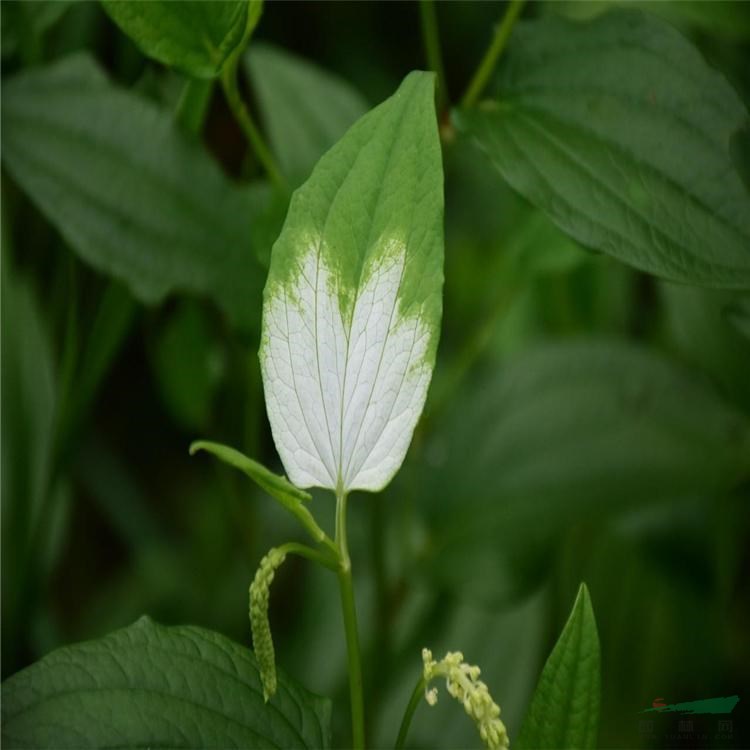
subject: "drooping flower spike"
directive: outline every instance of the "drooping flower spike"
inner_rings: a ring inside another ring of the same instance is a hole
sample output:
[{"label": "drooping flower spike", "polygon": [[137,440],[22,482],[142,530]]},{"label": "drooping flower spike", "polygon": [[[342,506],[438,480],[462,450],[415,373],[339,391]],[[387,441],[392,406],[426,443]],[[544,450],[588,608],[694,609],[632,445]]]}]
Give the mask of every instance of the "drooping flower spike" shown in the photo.
[{"label": "drooping flower spike", "polygon": [[462,652],[448,652],[442,660],[436,661],[429,649],[425,648],[422,652],[424,667],[425,697],[429,705],[434,706],[438,699],[438,689],[429,687],[430,681],[443,676],[446,681],[446,688],[450,695],[460,702],[469,716],[475,722],[482,740],[489,750],[507,750],[509,743],[507,731],[500,717],[500,708],[493,700],[485,683],[479,679],[480,667],[465,663]]}]

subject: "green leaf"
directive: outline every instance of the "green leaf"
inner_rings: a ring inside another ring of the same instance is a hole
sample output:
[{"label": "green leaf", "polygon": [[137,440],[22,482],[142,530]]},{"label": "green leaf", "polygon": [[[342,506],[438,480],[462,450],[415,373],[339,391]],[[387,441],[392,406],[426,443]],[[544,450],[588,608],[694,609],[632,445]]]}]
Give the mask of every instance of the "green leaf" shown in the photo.
[{"label": "green leaf", "polygon": [[546,663],[518,738],[518,748],[532,750],[555,750],[559,748],[596,748],[600,703],[600,648],[595,618],[587,587],[581,584],[573,609],[561,635]]},{"label": "green leaf", "polygon": [[[680,501],[687,496],[711,496],[732,486],[750,474],[750,421],[716,394],[708,383],[653,353],[620,342],[583,341],[541,345],[514,358],[501,370],[490,370],[459,393],[436,427],[436,434],[425,447],[425,463],[411,479],[431,528],[426,542],[424,572],[465,596],[492,602],[503,601],[526,590],[543,572],[554,542],[576,522],[594,523],[651,503]],[[475,571],[493,569],[493,576],[476,576]]]},{"label": "green leaf", "polygon": [[214,0],[209,3],[199,0],[188,0],[178,3],[167,0],[103,0],[103,6],[109,15],[146,55],[198,78],[210,78],[218,76],[229,59],[243,48],[258,22],[262,8],[262,0]]},{"label": "green leaf", "polygon": [[441,154],[434,105],[434,75],[416,72],[409,75],[392,97],[359,120],[319,162],[308,181],[294,194],[282,233],[274,246],[264,297],[263,325],[260,356],[267,408],[275,442],[291,482],[300,487],[318,486],[342,491],[382,489],[400,467],[422,408],[433,369],[442,309],[443,209]]},{"label": "green leaf", "polygon": [[553,16],[517,26],[501,72],[499,98],[455,115],[456,125],[477,140],[509,183],[548,214],[556,224],[582,244],[666,279],[717,287],[750,288],[750,197],[733,165],[729,144],[733,136],[748,120],[747,110],[723,77],[707,66],[697,51],[673,27],[639,11],[621,11],[578,25]]},{"label": "green leaf", "polygon": [[347,129],[369,109],[366,101],[350,84],[304,59],[279,48],[265,44],[255,44],[244,57],[244,64],[254,86],[263,120],[274,152],[284,173],[294,185],[307,178],[318,159],[343,136]]},{"label": "green leaf", "polygon": [[163,627],[144,617],[132,625],[98,640],[61,648],[5,681],[2,687],[2,738],[4,746],[17,748],[208,747],[265,748],[305,747],[310,748],[329,747],[330,702],[306,691],[281,674],[276,695],[267,706],[264,702],[256,660],[251,651],[216,633],[195,626]]},{"label": "green leaf", "polygon": [[109,83],[91,58],[75,56],[45,68],[21,74],[4,85],[2,117],[2,163],[81,258],[97,269],[123,281],[140,301],[153,304],[175,290],[210,295],[236,324],[257,332],[263,274],[254,234],[254,223],[261,224],[272,195],[265,184],[239,188],[229,181],[195,139],[183,133],[170,115],[150,103]]},{"label": "green leaf", "polygon": [[190,454],[194,455],[198,451],[203,450],[215,456],[229,465],[240,470],[256,483],[270,495],[287,507],[291,504],[296,505],[301,501],[308,501],[312,498],[310,494],[296,487],[285,478],[270,471],[266,467],[232,448],[228,446],[208,441],[196,441],[190,447]]}]

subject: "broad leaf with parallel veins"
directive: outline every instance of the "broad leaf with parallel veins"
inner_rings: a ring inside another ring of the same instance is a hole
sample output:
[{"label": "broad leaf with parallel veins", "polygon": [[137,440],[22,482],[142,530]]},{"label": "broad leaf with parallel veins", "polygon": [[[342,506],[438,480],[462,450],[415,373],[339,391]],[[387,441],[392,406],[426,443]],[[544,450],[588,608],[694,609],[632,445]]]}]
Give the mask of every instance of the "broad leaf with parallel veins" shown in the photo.
[{"label": "broad leaf with parallel veins", "polygon": [[267,408],[275,441],[290,480],[299,487],[316,486],[344,492],[354,489],[382,490],[401,465],[426,396],[434,362],[442,308],[443,206],[441,156],[434,105],[434,78],[430,73],[411,73],[392,97],[360,119],[317,165],[308,181],[294,194],[283,231],[274,246],[264,297],[261,360]]}]

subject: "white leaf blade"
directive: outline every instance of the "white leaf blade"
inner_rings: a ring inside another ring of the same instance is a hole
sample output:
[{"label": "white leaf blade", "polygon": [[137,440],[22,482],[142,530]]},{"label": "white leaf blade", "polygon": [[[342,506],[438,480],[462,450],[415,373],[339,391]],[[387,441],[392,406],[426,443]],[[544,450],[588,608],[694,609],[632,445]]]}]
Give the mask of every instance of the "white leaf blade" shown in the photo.
[{"label": "white leaf blade", "polygon": [[[264,300],[263,333],[260,354],[268,414],[277,448],[290,480],[299,487],[322,487],[345,493],[354,489],[377,491],[384,487],[400,467],[424,404],[434,361],[439,326],[442,279],[442,180],[439,145],[434,113],[432,76],[413,73],[395,96],[366,116],[326,156],[293,202],[284,230],[275,248]],[[365,157],[374,149],[387,150],[383,184],[412,195],[427,188],[426,211],[412,210],[402,224],[383,217],[381,191],[359,193],[356,186],[372,184],[372,167]],[[317,223],[307,199],[318,183],[334,198]],[[335,215],[338,228],[351,221],[352,240],[330,228],[329,218]],[[339,169],[341,185],[331,191],[331,162]],[[402,126],[411,117],[418,126],[386,129],[389,117]],[[424,281],[415,265],[421,255],[425,261]],[[368,225],[357,224],[357,219],[370,214]],[[426,139],[423,155],[417,141]]]},{"label": "white leaf blade", "polygon": [[266,307],[263,315],[276,335],[271,337],[263,361],[264,377],[281,385],[268,391],[267,404],[272,425],[283,424],[276,441],[292,482],[298,486],[375,490],[380,490],[399,468],[425,400],[431,372],[424,361],[430,331],[418,317],[402,317],[397,296],[406,259],[406,247],[393,240],[394,255],[378,269],[373,270],[355,302],[351,323],[347,326],[340,309],[331,272],[311,246],[295,286],[283,297],[274,298]]}]

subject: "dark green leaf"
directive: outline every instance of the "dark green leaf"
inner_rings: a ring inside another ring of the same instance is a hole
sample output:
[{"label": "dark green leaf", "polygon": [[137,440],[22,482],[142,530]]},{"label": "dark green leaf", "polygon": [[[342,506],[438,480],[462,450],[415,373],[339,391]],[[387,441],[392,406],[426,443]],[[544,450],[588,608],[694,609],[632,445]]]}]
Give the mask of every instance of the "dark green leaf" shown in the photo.
[{"label": "dark green leaf", "polygon": [[545,665],[518,739],[519,748],[533,750],[556,750],[560,748],[572,748],[583,749],[596,747],[600,702],[600,649],[595,618],[587,587],[581,584],[572,612],[556,645]]},{"label": "dark green leaf", "polygon": [[621,11],[578,25],[553,16],[518,26],[502,70],[499,98],[455,115],[458,127],[473,136],[512,186],[545,211],[557,225],[587,247],[605,252],[638,268],[672,280],[729,288],[750,288],[750,197],[733,165],[728,144],[749,117],[743,104],[722,76],[707,66],[696,50],[668,24],[641,12]]},{"label": "dark green leaf", "polygon": [[[725,404],[708,385],[652,353],[622,344],[584,341],[542,346],[517,357],[501,371],[489,372],[455,398],[453,408],[440,419],[439,431],[424,451],[428,461],[414,481],[433,530],[428,540],[425,571],[464,594],[487,600],[504,599],[516,592],[518,584],[536,576],[553,541],[572,523],[583,520],[593,521],[649,503],[678,500],[687,495],[707,495],[728,488],[750,472],[750,425],[747,419]],[[475,576],[472,571],[493,569],[493,576]]]},{"label": "dark green leaf", "polygon": [[247,748],[329,747],[330,703],[304,690],[280,674],[278,692],[268,704],[264,703],[255,657],[251,651],[215,633],[196,627],[163,627],[145,617],[129,627],[97,640],[62,648],[7,680],[2,687],[2,744],[9,748],[110,748],[114,747]]},{"label": "dark green leaf", "polygon": [[151,304],[176,290],[209,294],[237,324],[252,330],[257,327],[264,274],[257,259],[263,253],[252,238],[256,217],[260,224],[272,195],[264,184],[241,189],[230,182],[202,149],[198,141],[181,132],[170,115],[152,104],[108,83],[101,71],[90,58],[74,56],[48,68],[21,74],[4,86],[2,118],[2,159],[8,170],[81,257],[97,269],[124,281],[138,299]]},{"label": "dark green leaf", "polygon": [[294,184],[302,183],[322,155],[341,138],[348,128],[370,108],[364,98],[347,82],[319,68],[309,61],[269,45],[254,45],[244,58],[245,65],[253,83],[272,147],[277,156],[281,169]]},{"label": "dark green leaf", "polygon": [[262,7],[262,0],[214,0],[210,2],[199,0],[184,0],[178,3],[168,0],[102,0],[105,10],[125,33],[130,36],[145,54],[163,63],[177,68],[196,77],[207,78],[218,76],[227,61],[243,47],[258,21]]}]

